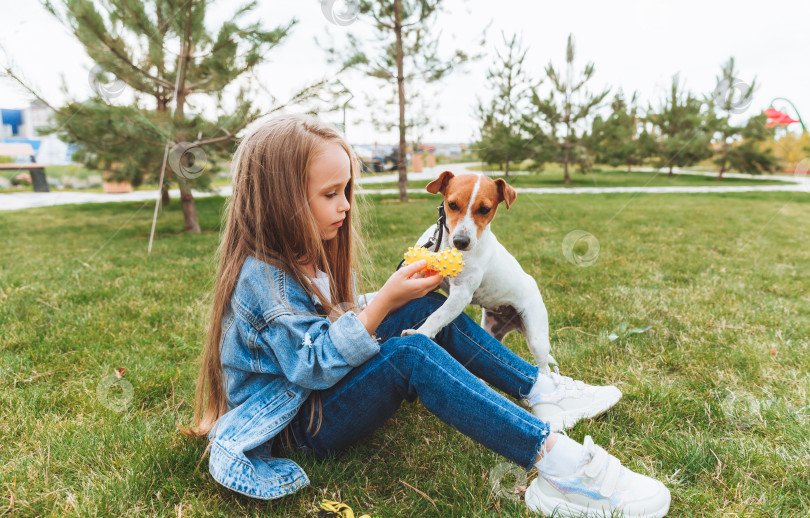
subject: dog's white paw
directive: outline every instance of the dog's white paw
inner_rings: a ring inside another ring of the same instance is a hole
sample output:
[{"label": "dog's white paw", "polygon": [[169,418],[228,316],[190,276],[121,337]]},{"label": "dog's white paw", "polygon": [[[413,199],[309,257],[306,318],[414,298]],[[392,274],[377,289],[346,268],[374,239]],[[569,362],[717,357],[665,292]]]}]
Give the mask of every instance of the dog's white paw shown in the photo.
[{"label": "dog's white paw", "polygon": [[402,331],[401,336],[407,336],[417,334],[422,334],[428,337],[429,338],[433,339],[433,336],[432,336],[424,331],[420,328],[420,329],[413,330],[415,329],[407,329]]}]

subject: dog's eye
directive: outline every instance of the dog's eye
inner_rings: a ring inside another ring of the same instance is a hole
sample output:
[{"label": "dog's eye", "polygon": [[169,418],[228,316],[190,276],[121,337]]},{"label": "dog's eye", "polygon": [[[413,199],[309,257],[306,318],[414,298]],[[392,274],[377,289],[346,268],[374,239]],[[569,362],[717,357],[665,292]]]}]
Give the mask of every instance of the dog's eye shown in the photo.
[{"label": "dog's eye", "polygon": [[492,210],[488,207],[485,207],[483,206],[479,208],[478,212],[481,214],[486,214]]},{"label": "dog's eye", "polygon": [[452,210],[458,210],[458,206],[453,202],[452,202],[448,204],[448,208],[449,208]]}]

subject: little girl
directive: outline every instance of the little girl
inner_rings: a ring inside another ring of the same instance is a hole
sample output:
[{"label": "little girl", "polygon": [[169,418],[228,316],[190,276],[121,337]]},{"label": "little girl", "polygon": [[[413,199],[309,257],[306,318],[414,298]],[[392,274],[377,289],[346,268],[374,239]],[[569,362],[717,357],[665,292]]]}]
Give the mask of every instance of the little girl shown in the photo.
[{"label": "little girl", "polygon": [[[535,466],[539,474],[527,490],[525,500],[531,510],[567,516],[619,511],[633,516],[660,517],[669,511],[670,493],[660,481],[632,472],[586,436],[583,445],[551,430],[549,424],[534,415],[557,411],[557,420],[571,426],[577,419],[602,413],[616,401],[600,405],[603,389],[539,370],[499,342],[463,312],[432,339],[420,334],[400,337],[402,330],[418,328],[446,299],[437,291],[442,277],[421,275],[424,260],[396,270],[366,306],[357,294],[358,257],[367,258],[361,237],[360,212],[354,198],[354,183],[359,177],[360,161],[338,132],[314,116],[284,115],[268,120],[240,143],[233,160],[233,190],[218,254],[219,260],[213,304],[197,388],[193,426],[182,431],[193,436],[208,435],[209,470],[215,480],[234,491],[260,499],[280,498],[310,483],[299,465],[279,455],[286,449],[308,450],[323,460],[370,434],[396,412],[402,401],[422,400],[424,407],[450,426],[528,470]],[[530,407],[529,411],[495,391],[491,385]]]}]

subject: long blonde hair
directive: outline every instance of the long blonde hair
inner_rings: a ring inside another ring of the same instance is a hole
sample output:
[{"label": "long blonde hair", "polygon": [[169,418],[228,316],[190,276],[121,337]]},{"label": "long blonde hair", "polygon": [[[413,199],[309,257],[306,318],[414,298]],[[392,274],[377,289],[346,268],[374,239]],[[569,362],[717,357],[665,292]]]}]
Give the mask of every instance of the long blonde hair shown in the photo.
[{"label": "long blonde hair", "polygon": [[[229,304],[245,259],[250,255],[284,270],[302,286],[310,287],[331,319],[353,308],[352,272],[357,272],[359,294],[365,293],[361,272],[370,267],[369,255],[364,245],[360,215],[354,196],[354,183],[360,177],[361,164],[355,153],[335,128],[312,115],[288,114],[266,120],[240,142],[232,162],[233,192],[225,208],[224,228],[216,256],[218,262],[206,340],[202,356],[195,397],[193,425],[179,430],[190,437],[207,435],[222,415],[228,411],[219,350],[223,317]],[[351,174],[345,193],[351,207],[336,237],[325,242],[321,238],[307,198],[310,163],[330,143],[337,143],[349,154]],[[314,283],[309,283],[300,262],[310,262],[329,276],[331,302]],[[317,391],[311,397],[309,430],[313,425],[315,401],[322,406]],[[283,436],[289,446],[289,432],[285,427]],[[315,434],[320,429],[320,412]]]}]

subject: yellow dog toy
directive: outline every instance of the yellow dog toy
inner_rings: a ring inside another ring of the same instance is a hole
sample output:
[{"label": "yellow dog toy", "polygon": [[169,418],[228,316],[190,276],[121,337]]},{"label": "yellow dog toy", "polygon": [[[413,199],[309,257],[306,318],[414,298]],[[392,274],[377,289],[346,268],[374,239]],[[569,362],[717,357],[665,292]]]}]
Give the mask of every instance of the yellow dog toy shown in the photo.
[{"label": "yellow dog toy", "polygon": [[423,247],[409,247],[407,252],[404,254],[405,264],[411,264],[423,259],[427,260],[427,265],[424,270],[428,276],[438,273],[445,277],[453,277],[459,273],[464,265],[462,255],[456,248],[446,247],[443,251],[432,252]]},{"label": "yellow dog toy", "polygon": [[[326,518],[355,518],[353,510],[348,506],[340,502],[324,500],[321,504],[321,510],[318,511],[318,516]],[[370,518],[369,514],[363,514],[358,518]]]}]

